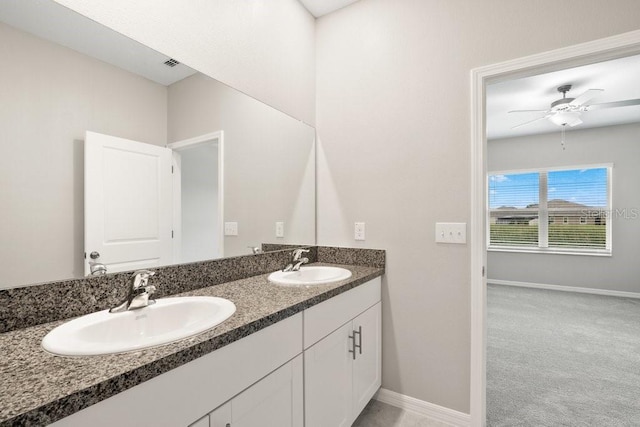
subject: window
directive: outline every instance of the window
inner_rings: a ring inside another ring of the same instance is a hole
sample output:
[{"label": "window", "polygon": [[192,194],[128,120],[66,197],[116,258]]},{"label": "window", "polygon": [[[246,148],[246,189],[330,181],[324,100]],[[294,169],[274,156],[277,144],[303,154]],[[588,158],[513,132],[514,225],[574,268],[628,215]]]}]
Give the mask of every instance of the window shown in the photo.
[{"label": "window", "polygon": [[551,252],[610,253],[610,203],[609,184],[611,171],[611,167],[591,167],[559,170],[544,169],[532,171],[499,174],[494,172],[488,176],[488,211],[489,249],[502,250],[518,250]]},{"label": "window", "polygon": [[529,173],[502,175],[489,175],[490,235],[490,245],[538,247],[539,199],[539,173]]}]

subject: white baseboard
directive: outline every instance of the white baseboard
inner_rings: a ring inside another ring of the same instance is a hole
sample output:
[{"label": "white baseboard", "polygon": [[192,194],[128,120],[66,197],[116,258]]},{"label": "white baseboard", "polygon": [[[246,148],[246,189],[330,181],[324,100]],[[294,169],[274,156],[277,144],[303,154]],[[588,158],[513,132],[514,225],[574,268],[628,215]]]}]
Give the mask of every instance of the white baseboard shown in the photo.
[{"label": "white baseboard", "polygon": [[531,282],[522,282],[506,280],[491,279],[487,279],[488,284],[504,285],[509,286],[523,287],[554,290],[568,292],[572,292],[592,294],[630,298],[640,298],[640,293],[590,288],[566,286],[558,285],[533,283]]},{"label": "white baseboard", "polygon": [[470,426],[470,415],[431,403],[424,401],[389,390],[381,388],[373,398],[379,401],[411,412],[416,413],[436,421],[449,424],[456,427],[466,427]]}]

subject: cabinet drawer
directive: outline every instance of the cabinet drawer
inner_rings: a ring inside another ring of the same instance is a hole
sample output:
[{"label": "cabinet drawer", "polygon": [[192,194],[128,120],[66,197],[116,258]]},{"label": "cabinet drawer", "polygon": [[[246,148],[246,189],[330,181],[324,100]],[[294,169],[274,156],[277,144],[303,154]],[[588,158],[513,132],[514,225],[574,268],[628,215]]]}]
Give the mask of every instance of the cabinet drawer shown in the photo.
[{"label": "cabinet drawer", "polygon": [[308,309],[303,312],[304,318],[304,348],[306,349],[341,326],[380,301],[381,297],[381,278],[379,277],[366,283],[323,302]]}]

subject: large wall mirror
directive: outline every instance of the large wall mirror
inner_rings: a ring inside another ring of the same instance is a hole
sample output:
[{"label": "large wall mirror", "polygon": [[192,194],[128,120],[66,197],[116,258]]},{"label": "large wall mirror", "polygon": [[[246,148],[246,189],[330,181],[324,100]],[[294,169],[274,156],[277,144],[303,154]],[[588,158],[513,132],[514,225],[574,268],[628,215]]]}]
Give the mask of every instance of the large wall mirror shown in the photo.
[{"label": "large wall mirror", "polygon": [[[181,174],[170,183],[175,194],[177,184],[181,200],[172,200],[171,228],[175,232],[171,258],[162,265],[249,254],[262,243],[315,244],[315,129],[221,83],[90,20],[50,0],[4,0],[0,5],[0,52],[4,60],[0,91],[0,142],[4,152],[0,159],[0,186],[2,241],[0,248],[0,289],[85,276],[90,253],[85,254],[85,173],[94,174],[96,168],[85,171],[86,132],[172,150],[172,164]],[[135,187],[149,174],[146,163],[126,159],[121,174],[116,172],[95,191],[103,191],[116,178],[143,194],[136,198],[123,191],[117,203],[109,206],[119,226],[130,217],[147,226],[149,221],[140,216],[157,203],[148,191]],[[137,268],[135,258],[128,269]],[[110,260],[98,259],[108,265]]]}]

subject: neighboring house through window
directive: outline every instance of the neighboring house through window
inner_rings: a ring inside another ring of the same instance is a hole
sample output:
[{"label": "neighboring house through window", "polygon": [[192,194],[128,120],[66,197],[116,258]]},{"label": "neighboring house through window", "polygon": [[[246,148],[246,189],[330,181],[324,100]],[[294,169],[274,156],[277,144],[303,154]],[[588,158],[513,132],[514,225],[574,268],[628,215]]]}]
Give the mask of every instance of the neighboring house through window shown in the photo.
[{"label": "neighboring house through window", "polygon": [[599,166],[597,167],[575,167],[568,169],[542,169],[531,171],[517,171],[505,173],[490,173],[488,177],[488,241],[490,250],[596,253],[611,253],[610,224],[611,203],[610,186],[611,166]]}]

